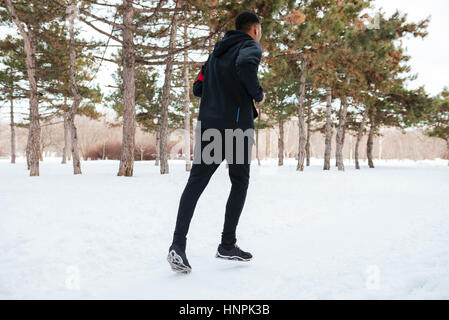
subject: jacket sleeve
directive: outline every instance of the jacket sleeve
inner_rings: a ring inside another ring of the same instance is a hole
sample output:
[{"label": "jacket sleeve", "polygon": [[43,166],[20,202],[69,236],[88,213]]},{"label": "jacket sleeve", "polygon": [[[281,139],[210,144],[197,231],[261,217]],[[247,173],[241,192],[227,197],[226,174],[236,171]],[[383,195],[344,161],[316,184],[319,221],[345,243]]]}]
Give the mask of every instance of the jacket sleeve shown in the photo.
[{"label": "jacket sleeve", "polygon": [[193,92],[194,96],[201,98],[202,96],[202,92],[204,79],[205,73],[206,75],[207,64],[209,60],[210,56],[209,56],[207,60],[202,66],[199,73],[194,82],[193,87]]},{"label": "jacket sleeve", "polygon": [[260,61],[262,54],[262,50],[259,44],[253,40],[249,40],[251,41],[246,41],[240,49],[235,63],[238,76],[243,84],[250,95],[256,102],[260,102],[263,98],[263,90],[259,83],[257,75]]}]

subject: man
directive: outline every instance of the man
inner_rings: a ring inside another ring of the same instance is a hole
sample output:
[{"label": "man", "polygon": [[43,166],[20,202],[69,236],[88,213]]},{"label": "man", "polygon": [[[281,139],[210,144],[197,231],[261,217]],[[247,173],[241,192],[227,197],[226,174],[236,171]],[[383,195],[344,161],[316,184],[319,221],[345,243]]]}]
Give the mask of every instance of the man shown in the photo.
[{"label": "man", "polygon": [[[195,146],[194,161],[187,184],[181,197],[173,240],[167,259],[174,271],[185,273],[191,272],[191,267],[186,256],[186,236],[197,201],[213,174],[225,158],[229,164],[229,174],[232,185],[226,206],[225,219],[221,242],[216,253],[217,258],[241,261],[249,261],[253,258],[251,254],[240,249],[236,244],[236,228],[245,202],[249,179],[252,146],[254,142],[253,134],[245,134],[254,130],[254,119],[258,116],[253,100],[260,106],[265,100],[265,95],[258,81],[257,74],[262,52],[260,44],[261,34],[261,25],[259,19],[253,12],[243,11],[236,17],[235,24],[236,30],[229,30],[222,39],[216,43],[213,52],[202,67],[193,86],[194,95],[201,98]],[[207,142],[206,133],[209,138],[213,136],[212,144],[218,147],[213,150],[212,163],[203,157],[206,150],[210,149]],[[242,149],[246,157],[238,157]]]}]

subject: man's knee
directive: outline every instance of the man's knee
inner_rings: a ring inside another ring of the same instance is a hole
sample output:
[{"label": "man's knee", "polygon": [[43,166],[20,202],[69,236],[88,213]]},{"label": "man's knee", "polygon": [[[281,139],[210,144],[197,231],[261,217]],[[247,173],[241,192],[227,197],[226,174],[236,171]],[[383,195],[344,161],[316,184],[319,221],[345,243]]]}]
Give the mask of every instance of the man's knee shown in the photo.
[{"label": "man's knee", "polygon": [[246,190],[248,188],[249,184],[249,170],[243,165],[235,165],[240,167],[231,168],[232,165],[230,165],[230,169],[229,173],[231,182],[233,187],[237,187],[237,188]]},{"label": "man's knee", "polygon": [[194,164],[192,167],[188,180],[189,185],[190,184],[207,184],[215,171],[214,165]]}]

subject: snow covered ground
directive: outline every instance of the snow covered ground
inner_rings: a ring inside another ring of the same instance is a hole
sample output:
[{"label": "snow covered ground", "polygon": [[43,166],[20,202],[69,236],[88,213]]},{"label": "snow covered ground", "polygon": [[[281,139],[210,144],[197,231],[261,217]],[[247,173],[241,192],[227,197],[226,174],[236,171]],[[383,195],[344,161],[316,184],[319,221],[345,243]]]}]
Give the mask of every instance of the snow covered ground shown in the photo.
[{"label": "snow covered ground", "polygon": [[239,246],[252,252],[255,257],[251,264],[218,260],[214,257],[223,222],[224,208],[230,184],[224,164],[219,168],[199,202],[190,230],[187,252],[194,271],[188,276],[173,273],[165,260],[175,221],[179,197],[188,177],[182,161],[170,161],[171,174],[161,176],[153,162],[136,162],[134,178],[117,177],[118,161],[98,161],[82,162],[83,176],[72,176],[71,164],[61,165],[58,159],[46,159],[41,165],[41,177],[29,177],[23,159],[13,166],[4,158],[0,163],[0,298],[67,298],[210,299],[381,299],[449,298],[449,168],[446,160],[430,161],[377,161],[377,169],[354,170],[352,165],[344,172],[321,170],[321,160],[314,160],[313,166],[300,174],[295,171],[295,161],[290,159],[285,167],[277,168],[275,160],[264,162],[260,168],[253,162],[249,193],[238,231]]}]

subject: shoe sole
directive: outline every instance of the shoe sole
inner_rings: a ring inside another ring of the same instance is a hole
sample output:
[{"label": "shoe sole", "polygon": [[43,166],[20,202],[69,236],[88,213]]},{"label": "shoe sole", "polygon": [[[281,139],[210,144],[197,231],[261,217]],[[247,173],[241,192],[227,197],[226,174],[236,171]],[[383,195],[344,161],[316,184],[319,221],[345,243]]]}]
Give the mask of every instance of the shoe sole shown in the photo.
[{"label": "shoe sole", "polygon": [[217,250],[216,256],[214,257],[221,259],[235,261],[244,262],[248,262],[252,260],[252,258],[247,259],[237,256],[229,256],[221,255]]},{"label": "shoe sole", "polygon": [[167,260],[171,267],[173,271],[178,273],[189,274],[192,270],[191,268],[185,265],[184,266],[183,259],[173,250],[171,251],[170,251],[167,257]]}]

